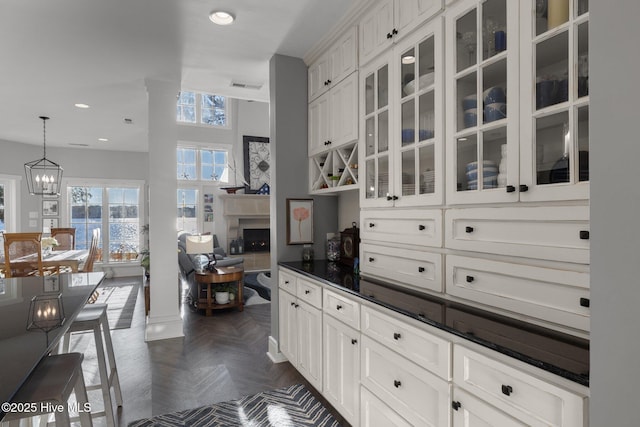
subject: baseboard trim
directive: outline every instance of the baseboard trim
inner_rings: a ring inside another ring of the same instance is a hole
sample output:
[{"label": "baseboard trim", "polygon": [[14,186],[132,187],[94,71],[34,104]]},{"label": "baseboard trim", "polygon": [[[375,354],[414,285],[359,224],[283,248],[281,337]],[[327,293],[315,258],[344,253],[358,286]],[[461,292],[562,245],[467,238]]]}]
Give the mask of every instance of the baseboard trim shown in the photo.
[{"label": "baseboard trim", "polygon": [[288,359],[277,349],[279,348],[278,341],[273,337],[269,335],[269,341],[268,345],[269,349],[267,355],[273,363],[279,363],[286,362]]},{"label": "baseboard trim", "polygon": [[174,338],[184,337],[183,326],[183,320],[178,316],[166,316],[152,317],[150,314],[147,318],[147,322],[145,330],[145,342]]}]

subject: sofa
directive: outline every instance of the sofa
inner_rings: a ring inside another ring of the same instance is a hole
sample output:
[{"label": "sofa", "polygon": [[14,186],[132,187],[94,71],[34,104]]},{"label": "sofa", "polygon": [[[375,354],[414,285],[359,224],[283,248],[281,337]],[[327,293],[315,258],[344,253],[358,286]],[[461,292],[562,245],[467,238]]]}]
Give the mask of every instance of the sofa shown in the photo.
[{"label": "sofa", "polygon": [[[206,255],[196,254],[187,254],[186,249],[186,238],[192,234],[188,232],[182,231],[178,233],[177,245],[178,243],[178,256],[179,268],[184,281],[188,284],[189,290],[189,297],[193,302],[195,294],[197,296],[197,288],[195,278],[196,271],[201,270],[208,262]],[[214,250],[213,254],[216,259],[216,267],[224,267],[238,265],[242,265],[245,260],[241,257],[228,257],[225,250],[220,246],[216,235],[213,235],[214,245]]]}]

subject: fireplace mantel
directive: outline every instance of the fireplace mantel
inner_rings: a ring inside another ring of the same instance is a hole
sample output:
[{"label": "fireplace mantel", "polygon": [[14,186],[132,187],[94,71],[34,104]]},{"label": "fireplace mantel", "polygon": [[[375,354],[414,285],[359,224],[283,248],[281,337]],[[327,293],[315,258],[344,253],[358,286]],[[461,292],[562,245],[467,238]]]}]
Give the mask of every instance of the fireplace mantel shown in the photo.
[{"label": "fireplace mantel", "polygon": [[[227,233],[226,238],[226,252],[231,254],[230,243],[242,235],[244,229],[263,228],[270,228],[270,195],[228,194],[221,194],[220,198],[222,202],[222,210],[226,225]],[[249,255],[245,253],[245,256]]]}]

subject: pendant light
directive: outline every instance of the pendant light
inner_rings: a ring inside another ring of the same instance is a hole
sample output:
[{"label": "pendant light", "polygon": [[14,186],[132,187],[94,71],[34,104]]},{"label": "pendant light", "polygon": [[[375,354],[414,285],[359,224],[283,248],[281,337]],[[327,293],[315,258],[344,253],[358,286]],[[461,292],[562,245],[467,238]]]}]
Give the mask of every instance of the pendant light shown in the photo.
[{"label": "pendant light", "polygon": [[41,116],[39,117],[43,122],[43,133],[44,147],[43,158],[29,162],[24,164],[29,193],[32,195],[59,195],[63,169],[60,165],[46,158],[46,121],[50,117]]}]

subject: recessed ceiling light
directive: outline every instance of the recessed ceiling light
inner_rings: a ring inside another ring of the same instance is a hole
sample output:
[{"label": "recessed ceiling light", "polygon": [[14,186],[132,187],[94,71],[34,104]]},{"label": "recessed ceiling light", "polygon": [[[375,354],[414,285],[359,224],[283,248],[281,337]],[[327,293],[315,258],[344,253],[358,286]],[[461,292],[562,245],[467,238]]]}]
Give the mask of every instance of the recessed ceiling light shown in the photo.
[{"label": "recessed ceiling light", "polygon": [[109,141],[108,138],[98,138],[98,141],[101,142],[107,142]]},{"label": "recessed ceiling light", "polygon": [[87,109],[91,107],[87,104],[81,103],[78,103],[74,104],[76,108]]},{"label": "recessed ceiling light", "polygon": [[235,16],[228,12],[222,11],[214,11],[210,13],[209,18],[213,23],[220,25],[229,25],[233,23],[235,19]]}]

